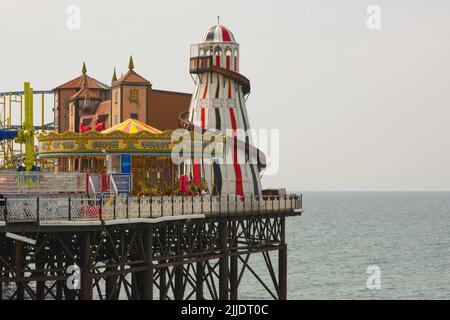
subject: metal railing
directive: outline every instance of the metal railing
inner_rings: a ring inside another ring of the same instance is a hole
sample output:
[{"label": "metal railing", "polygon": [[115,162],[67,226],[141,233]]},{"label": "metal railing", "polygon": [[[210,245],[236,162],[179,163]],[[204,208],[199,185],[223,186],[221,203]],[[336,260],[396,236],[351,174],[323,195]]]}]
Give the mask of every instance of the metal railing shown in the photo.
[{"label": "metal railing", "polygon": [[38,172],[20,172],[16,173],[4,173],[0,174],[0,194],[4,194],[43,193],[85,193],[87,190],[87,177],[85,173],[60,173]]},{"label": "metal railing", "polygon": [[219,215],[227,215],[282,212],[289,213],[302,208],[302,195],[259,197],[241,197],[229,196],[225,197],[215,196],[191,196],[133,197],[125,195],[111,195],[98,198],[71,197],[59,198],[47,198],[43,197],[29,198],[12,198],[0,199],[0,221],[13,222],[69,221],[102,221],[124,219],[153,218],[199,214],[210,216]]}]

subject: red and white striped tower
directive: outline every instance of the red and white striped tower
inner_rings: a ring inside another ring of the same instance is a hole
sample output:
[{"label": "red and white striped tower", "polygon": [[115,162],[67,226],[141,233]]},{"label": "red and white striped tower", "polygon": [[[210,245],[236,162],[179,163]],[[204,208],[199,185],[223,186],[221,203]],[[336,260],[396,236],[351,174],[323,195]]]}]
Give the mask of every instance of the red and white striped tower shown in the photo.
[{"label": "red and white striped tower", "polygon": [[205,34],[203,42],[191,46],[190,72],[196,75],[196,85],[186,122],[204,130],[216,130],[228,137],[228,141],[235,143],[228,143],[225,149],[226,163],[205,164],[202,159],[194,158],[193,175],[198,177],[199,173],[206,181],[213,194],[226,195],[261,195],[260,171],[263,166],[259,160],[261,156],[259,152],[254,153],[248,150],[257,150],[252,147],[249,148],[251,142],[247,133],[250,128],[245,102],[245,98],[250,92],[250,81],[239,73],[239,46],[230,30],[219,24],[209,28]]}]

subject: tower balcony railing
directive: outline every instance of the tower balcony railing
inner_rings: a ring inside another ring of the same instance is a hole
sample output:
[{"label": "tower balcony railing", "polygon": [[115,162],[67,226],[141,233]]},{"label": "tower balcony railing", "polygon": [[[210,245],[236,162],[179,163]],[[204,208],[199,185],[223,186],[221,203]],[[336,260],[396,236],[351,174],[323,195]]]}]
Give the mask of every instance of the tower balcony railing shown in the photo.
[{"label": "tower balcony railing", "polygon": [[260,197],[256,196],[241,197],[237,196],[177,196],[129,197],[125,195],[112,195],[97,198],[71,197],[48,198],[44,197],[28,198],[12,198],[0,199],[0,220],[9,223],[32,222],[40,223],[44,222],[75,221],[84,221],[103,222],[115,220],[119,220],[142,219],[169,217],[176,217],[201,215],[197,217],[220,216],[228,216],[260,214],[292,214],[302,212],[302,195],[297,195]]},{"label": "tower balcony railing", "polygon": [[200,56],[196,57],[192,57],[190,60],[190,73],[195,74],[197,74],[210,71],[213,64],[213,61],[212,56]]},{"label": "tower balcony railing", "polygon": [[213,56],[199,56],[195,57],[191,57],[190,62],[190,74],[198,74],[208,72],[214,72],[222,75],[237,82],[242,85],[242,89],[244,94],[245,95],[249,94],[251,90],[250,80],[241,74],[237,72],[227,69],[221,67],[213,63]]}]

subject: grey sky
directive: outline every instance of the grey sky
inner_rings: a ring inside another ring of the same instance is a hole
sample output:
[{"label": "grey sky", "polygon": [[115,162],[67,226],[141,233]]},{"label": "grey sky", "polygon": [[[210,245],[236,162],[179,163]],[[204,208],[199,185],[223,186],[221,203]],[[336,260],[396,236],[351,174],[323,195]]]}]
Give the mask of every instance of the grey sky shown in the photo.
[{"label": "grey sky", "polygon": [[[2,0],[0,27],[2,40],[0,66],[0,91],[19,89],[24,81],[29,80],[35,89],[49,89],[80,74],[81,64],[85,59],[90,75],[108,84],[115,65],[119,74],[126,71],[128,56],[133,53],[136,70],[154,84],[154,88],[190,92],[194,86],[188,72],[189,44],[201,41],[206,28],[215,23],[217,14],[221,14],[221,22],[232,30],[241,47],[241,72],[252,80],[252,94],[246,103],[253,128],[279,128],[281,137],[280,155],[281,165],[279,175],[264,177],[264,186],[285,186],[291,190],[450,190],[450,41],[450,2],[446,0],[388,0],[242,1],[233,0],[223,1],[75,1],[44,1]],[[81,6],[81,31],[71,31],[66,28],[66,9],[71,3]],[[380,31],[368,30],[366,9],[371,4],[380,5],[382,12],[382,26]],[[46,118],[50,119],[51,105],[49,101]]]}]

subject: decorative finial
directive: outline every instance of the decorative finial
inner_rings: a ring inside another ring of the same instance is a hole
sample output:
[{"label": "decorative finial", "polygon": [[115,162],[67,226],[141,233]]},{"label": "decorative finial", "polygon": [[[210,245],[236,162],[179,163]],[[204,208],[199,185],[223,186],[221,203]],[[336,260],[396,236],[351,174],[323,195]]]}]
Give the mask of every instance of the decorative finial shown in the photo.
[{"label": "decorative finial", "polygon": [[220,26],[220,15],[217,16],[217,22],[218,20],[217,25]]},{"label": "decorative finial", "polygon": [[83,62],[82,71],[82,73],[83,75],[87,73],[87,70],[85,62]]},{"label": "decorative finial", "polygon": [[112,82],[113,82],[117,81],[116,70],[115,66],[114,69],[112,78]]},{"label": "decorative finial", "polygon": [[87,88],[88,84],[87,77],[86,73],[83,73],[83,79],[82,84],[83,88]]},{"label": "decorative finial", "polygon": [[130,56],[129,64],[128,68],[130,69],[128,70],[133,70],[134,68],[134,64],[132,56]]}]

